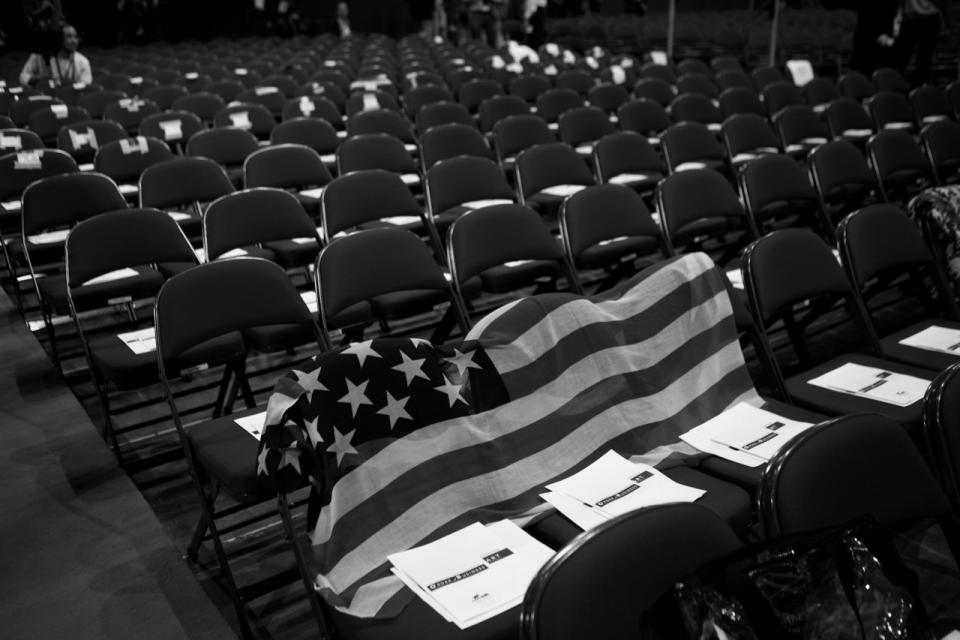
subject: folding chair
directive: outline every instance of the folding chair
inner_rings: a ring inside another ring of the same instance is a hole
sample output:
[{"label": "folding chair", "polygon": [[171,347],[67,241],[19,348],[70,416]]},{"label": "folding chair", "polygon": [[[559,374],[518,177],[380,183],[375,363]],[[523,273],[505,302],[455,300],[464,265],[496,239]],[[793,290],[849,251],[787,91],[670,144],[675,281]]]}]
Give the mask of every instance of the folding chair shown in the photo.
[{"label": "folding chair", "polygon": [[38,135],[46,146],[51,147],[55,144],[59,131],[63,126],[83,121],[91,120],[89,114],[81,107],[71,106],[60,104],[53,104],[48,108],[35,110],[30,114],[27,125],[29,129]]},{"label": "folding chair", "polygon": [[912,132],[915,128],[914,113],[905,95],[896,92],[886,91],[879,91],[866,102],[874,127],[878,131],[890,129]]},{"label": "folding chair", "polygon": [[921,128],[926,125],[944,120],[953,120],[954,116],[947,93],[943,88],[928,85],[923,85],[912,90],[909,95],[909,100],[915,119]]},{"label": "folding chair", "polygon": [[685,74],[697,74],[709,78],[714,77],[714,71],[702,60],[698,58],[686,58],[677,63],[676,68],[681,77]]},{"label": "folding chair", "polygon": [[351,138],[359,135],[370,134],[387,134],[396,138],[408,146],[408,151],[412,152],[416,150],[416,139],[413,132],[412,124],[399,112],[384,110],[359,112],[347,120],[347,135]]},{"label": "folding chair", "polygon": [[[809,381],[849,364],[927,380],[933,377],[929,370],[901,364],[884,358],[849,351],[837,343],[836,333],[833,342],[819,345],[834,357],[814,366],[807,338],[808,328],[828,311],[838,311],[835,304],[841,300],[850,310],[864,348],[870,349],[869,330],[857,313],[850,283],[829,246],[811,231],[803,229],[782,229],[768,234],[748,247],[743,258],[744,283],[760,339],[759,356],[768,360],[768,370],[776,373],[772,385],[782,400],[828,415],[839,415],[867,411],[884,414],[899,423],[914,437],[920,436],[920,400],[903,406],[814,384]],[[785,378],[779,363],[783,357],[778,358],[767,336],[770,327],[782,319],[802,371]],[[821,343],[831,336],[820,334]]]},{"label": "folding chair", "polygon": [[[939,372],[957,362],[959,357],[951,354],[905,345],[901,341],[933,326],[960,330],[960,308],[952,295],[946,278],[914,224],[901,209],[889,204],[869,205],[849,215],[838,226],[840,255],[860,311],[871,330],[868,334],[876,352],[889,359]],[[918,315],[914,312],[893,323],[885,321],[876,303],[882,292],[893,290],[901,290],[900,299],[914,298],[923,309],[918,322],[909,322]]]},{"label": "folding chair", "polygon": [[225,107],[226,103],[221,96],[207,92],[200,92],[191,94],[178,99],[171,105],[171,110],[175,112],[180,111],[186,111],[194,114],[202,121],[207,124],[212,124],[216,113]]},{"label": "folding chair", "polygon": [[[196,364],[223,365],[224,371],[219,400],[224,398],[231,377],[249,389],[244,371],[246,348],[240,332],[258,327],[274,325],[312,325],[318,348],[322,348],[322,339],[305,304],[281,267],[262,260],[244,258],[204,264],[180,273],[166,282],[157,296],[155,308],[156,346],[161,382],[188,464],[201,507],[201,517],[187,554],[196,561],[204,538],[208,534],[245,638],[253,637],[244,603],[277,587],[277,578],[239,587],[232,571],[217,520],[273,498],[275,494],[259,481],[255,464],[258,441],[236,423],[233,416],[216,416],[211,420],[187,427],[178,403],[175,381]],[[218,509],[217,502],[222,493],[230,498],[232,505]],[[212,342],[217,343],[214,359],[208,357],[208,349]]]},{"label": "folding chair", "polygon": [[503,88],[501,84],[494,80],[486,78],[478,78],[467,81],[460,86],[457,92],[457,101],[462,105],[472,114],[477,113],[480,104],[485,100],[494,96],[503,95]]},{"label": "folding chair", "polygon": [[782,147],[787,154],[798,159],[805,159],[816,147],[829,141],[829,132],[824,122],[809,106],[795,105],[783,109],[772,117],[772,121],[780,139]]},{"label": "folding chair", "polygon": [[570,89],[553,88],[546,91],[538,96],[536,104],[537,114],[553,128],[557,125],[559,119],[562,114],[571,109],[584,106],[584,99],[577,93]]},{"label": "folding chair", "polygon": [[657,103],[665,109],[672,101],[676,97],[677,93],[673,85],[657,78],[646,78],[638,81],[633,88],[633,95],[638,99],[646,99]]},{"label": "folding chair", "polygon": [[322,157],[316,150],[304,145],[303,144],[275,144],[259,149],[248,155],[243,165],[244,188],[271,187],[293,191],[296,198],[311,217],[319,218],[319,191],[333,179]]},{"label": "folding chair", "polygon": [[150,101],[158,105],[161,110],[166,111],[170,109],[175,101],[187,95],[188,91],[186,87],[181,84],[161,84],[160,86],[149,89],[141,94],[142,98]]},{"label": "folding chair", "polygon": [[27,151],[35,149],[42,149],[46,146],[36,133],[30,130],[17,128],[13,126],[12,120],[9,127],[0,128],[0,154],[4,154],[19,151]]},{"label": "folding chair", "polygon": [[726,154],[731,166],[738,169],[756,159],[780,153],[779,141],[767,119],[755,114],[744,113],[731,116],[724,121],[721,127],[721,139],[726,150]]},{"label": "folding chair", "polygon": [[684,73],[678,77],[676,84],[677,93],[681,95],[687,93],[698,95],[713,100],[717,98],[719,94],[719,90],[709,76],[697,73]]},{"label": "folding chair", "polygon": [[298,92],[300,95],[312,97],[321,97],[329,100],[334,103],[341,114],[345,113],[347,100],[346,96],[349,91],[345,92],[336,85],[328,82],[318,82],[312,81],[301,87]]},{"label": "folding chair", "polygon": [[831,220],[836,220],[856,209],[880,198],[877,182],[862,152],[850,142],[843,140],[835,140],[816,147],[809,156],[810,170],[814,185]]},{"label": "folding chair", "polygon": [[558,141],[544,120],[538,116],[530,114],[509,116],[501,120],[494,125],[492,132],[494,147],[499,164],[505,169],[511,169],[515,163],[517,155],[524,150],[537,144],[552,143]]},{"label": "folding chair", "polygon": [[651,143],[659,146],[659,137],[672,123],[665,109],[659,103],[648,99],[641,98],[630,101],[621,106],[617,113],[618,123],[621,130],[635,132],[646,136]]},{"label": "folding chair", "polygon": [[199,237],[201,230],[201,216],[206,204],[235,190],[233,184],[222,166],[210,159],[199,157],[184,157],[163,161],[145,168],[141,174],[139,184],[139,206],[167,210],[190,238]]},{"label": "folding chair", "polygon": [[303,118],[319,119],[328,123],[337,131],[344,131],[345,125],[342,115],[334,102],[322,96],[301,96],[296,98],[289,99],[284,105],[281,112],[281,123],[294,119]]},{"label": "folding chair", "polygon": [[718,106],[722,116],[725,119],[737,114],[753,114],[766,117],[766,111],[758,95],[751,85],[748,87],[733,87],[723,90],[718,99]]},{"label": "folding chair", "polygon": [[128,134],[133,135],[138,132],[143,119],[148,116],[160,113],[160,107],[154,102],[138,98],[130,98],[117,101],[107,105],[103,113],[103,119],[115,121],[123,127]]},{"label": "folding chair", "polygon": [[735,69],[728,69],[716,72],[715,80],[717,85],[721,92],[733,88],[744,88],[756,93],[755,86],[749,77],[742,69],[739,68]]},{"label": "folding chair", "polygon": [[660,65],[649,61],[640,68],[639,73],[642,79],[657,79],[669,85],[674,85],[678,79],[675,70],[670,65]]},{"label": "folding chair", "polygon": [[735,56],[716,56],[711,59],[710,64],[711,68],[715,73],[719,74],[725,71],[738,71],[743,72],[744,70],[739,58]]},{"label": "folding chair", "polygon": [[459,124],[473,127],[477,127],[474,119],[463,106],[455,102],[435,102],[421,107],[417,112],[415,118],[415,127],[421,137],[428,129],[447,124]]},{"label": "folding chair", "polygon": [[567,198],[560,209],[560,230],[565,253],[572,266],[572,289],[582,294],[584,289],[580,272],[603,270],[603,278],[598,282],[594,294],[607,289],[623,279],[638,272],[639,268],[650,265],[649,255],[660,253],[653,260],[665,257],[660,231],[642,199],[634,190],[613,183],[589,187]]},{"label": "folding chair", "polygon": [[[362,230],[336,238],[323,248],[316,262],[315,272],[321,325],[329,345],[331,330],[343,327],[342,319],[350,316],[351,312],[368,302],[373,319],[379,320],[382,330],[389,331],[389,323],[425,315],[432,316],[437,305],[448,304],[443,315],[428,323],[434,327],[429,341],[439,344],[447,340],[453,327],[458,326],[464,336],[469,329],[466,308],[428,248],[415,234],[399,227]],[[377,260],[369,260],[372,255],[378,256]]]},{"label": "folding chair", "polygon": [[111,104],[124,99],[128,99],[128,94],[121,90],[111,90],[107,89],[102,91],[85,93],[78,101],[78,105],[86,110],[92,119],[103,119],[106,108]]},{"label": "folding chair", "polygon": [[168,110],[164,112],[151,115],[144,118],[140,123],[139,131],[141,135],[159,139],[176,148],[181,152],[185,151],[186,142],[195,134],[206,129],[205,125],[197,115],[189,111]]},{"label": "folding chair", "polygon": [[[648,614],[678,581],[707,563],[737,551],[743,545],[728,524],[708,508],[697,504],[674,503],[639,509],[610,520],[577,537],[542,567],[527,590],[522,607],[520,637],[524,640],[564,640],[587,637],[602,637],[614,640],[632,638],[658,627]],[[574,610],[583,611],[584,615],[568,615]]]},{"label": "folding chair", "polygon": [[439,161],[462,155],[473,156],[490,159],[493,155],[484,137],[475,127],[461,124],[452,123],[434,127],[424,132],[420,137],[420,161],[423,169],[427,170]]},{"label": "folding chair", "polygon": [[[130,461],[121,448],[118,436],[133,429],[137,425],[119,426],[114,417],[137,407],[137,403],[116,407],[112,396],[159,382],[156,354],[152,342],[152,302],[166,277],[155,266],[162,262],[196,263],[196,256],[177,224],[167,214],[151,209],[135,209],[101,213],[80,222],[70,231],[65,245],[66,298],[82,347],[103,415],[102,435],[122,462]],[[89,313],[95,310],[108,311],[123,304],[125,312],[121,322],[105,327]],[[144,318],[141,309],[146,309],[150,315]]]},{"label": "folding chair", "polygon": [[596,84],[596,79],[588,72],[574,69],[562,72],[557,75],[555,82],[555,87],[562,89],[569,89],[574,91],[583,97],[586,98],[590,91]]},{"label": "folding chair", "polygon": [[869,139],[867,146],[867,157],[877,179],[884,201],[899,201],[905,204],[910,198],[931,185],[933,181],[933,172],[932,167],[917,143],[911,135],[904,131],[894,130],[883,130]]},{"label": "folding chair", "polygon": [[409,119],[415,119],[420,109],[427,105],[445,102],[452,103],[456,101],[449,89],[442,85],[428,85],[420,85],[404,95],[404,109]]},{"label": "folding chair", "polygon": [[136,201],[138,197],[139,181],[142,172],[149,166],[174,158],[174,154],[164,142],[155,138],[146,137],[130,138],[123,138],[100,145],[94,156],[94,170],[108,176],[117,183],[121,192],[128,200]]},{"label": "folding chair", "polygon": [[447,258],[454,284],[461,299],[465,299],[465,291],[475,287],[490,293],[506,293],[533,286],[536,294],[556,290],[558,278],[565,274],[569,283],[574,281],[559,242],[551,235],[541,217],[529,208],[516,204],[498,204],[468,211],[455,220],[450,228],[447,241]]},{"label": "folding chair", "polygon": [[960,181],[960,124],[950,121],[937,121],[924,126],[920,134],[921,144],[933,169],[934,175],[939,185],[954,184]]},{"label": "folding chair", "polygon": [[186,155],[192,157],[202,157],[207,158],[223,166],[235,187],[243,187],[243,167],[247,157],[259,149],[259,144],[254,134],[247,130],[230,128],[215,128],[197,132],[187,141],[186,150]]},{"label": "folding chair", "polygon": [[692,122],[704,125],[712,132],[719,133],[723,116],[718,107],[708,98],[701,95],[688,93],[679,95],[670,103],[669,110],[671,118],[675,123]]},{"label": "folding chair", "polygon": [[758,66],[751,70],[750,75],[758,91],[762,91],[766,86],[779,82],[786,82],[787,78],[779,68],[770,66]]},{"label": "folding chair", "polygon": [[536,144],[524,150],[517,157],[515,166],[517,190],[521,203],[545,215],[552,217],[556,215],[564,198],[587,186],[595,184],[596,180],[583,156],[567,144],[555,143]]},{"label": "folding chair", "polygon": [[631,131],[622,131],[602,137],[593,147],[593,157],[597,178],[600,183],[608,183],[627,186],[644,195],[650,195],[665,172],[662,159],[645,136]]},{"label": "folding chair", "polygon": [[352,135],[337,148],[337,175],[342,176],[351,172],[372,169],[380,169],[395,173],[406,184],[412,187],[417,186],[421,183],[421,178],[416,160],[403,142],[391,135],[382,133]]},{"label": "folding chair", "polygon": [[782,109],[788,106],[806,104],[801,89],[791,82],[774,82],[764,87],[761,92],[761,97],[767,111],[767,114],[771,117]]},{"label": "folding chair", "polygon": [[583,155],[592,156],[594,144],[606,135],[614,133],[615,129],[606,112],[592,106],[590,107],[577,107],[569,110],[562,114],[558,121],[560,140],[574,148]]},{"label": "folding chair", "polygon": [[813,229],[830,242],[834,243],[835,237],[832,221],[828,217],[804,167],[791,157],[782,155],[769,155],[748,162],[739,173],[738,180],[741,197],[760,234],[771,228],[784,225],[803,226]]},{"label": "folding chair", "polygon": [[804,85],[801,89],[805,101],[817,114],[826,109],[827,105],[835,99],[841,96],[839,87],[830,79],[822,77],[814,77]]},{"label": "folding chair", "polygon": [[276,124],[273,114],[265,107],[259,104],[239,103],[231,103],[217,111],[213,119],[213,127],[218,128],[231,128],[249,132],[259,140],[268,140],[271,132]]},{"label": "folding chair", "polygon": [[[440,238],[445,237],[447,230],[454,220],[470,210],[491,204],[504,204],[516,200],[516,194],[510,186],[501,168],[495,163],[485,158],[473,156],[460,156],[438,162],[425,172],[425,190],[428,215]],[[441,251],[441,258],[445,257]]]},{"label": "folding chair", "polygon": [[910,87],[909,83],[899,70],[889,67],[882,67],[874,70],[871,77],[873,84],[878,91],[890,91],[900,93],[904,95],[908,94]]},{"label": "folding chair", "polygon": [[508,88],[509,95],[517,96],[529,104],[535,104],[539,95],[550,89],[551,85],[550,81],[545,75],[535,74],[519,75],[510,81]]},{"label": "folding chair", "polygon": [[126,133],[118,124],[111,121],[101,120],[85,120],[61,127],[58,132],[56,147],[72,155],[79,165],[88,165],[92,163],[99,147],[111,142],[128,137]]},{"label": "folding chair", "polygon": [[960,365],[955,364],[942,372],[934,379],[924,399],[923,414],[923,427],[926,443],[925,454],[932,470],[951,505],[954,513],[960,512],[960,476],[958,472],[959,452],[957,439],[960,410],[956,401],[960,396],[958,385],[960,378]]},{"label": "folding chair", "polygon": [[669,174],[695,169],[709,168],[725,173],[729,172],[725,154],[715,135],[705,125],[695,122],[681,122],[670,126],[660,137],[662,151]]},{"label": "folding chair", "polygon": [[287,102],[287,98],[282,91],[275,87],[271,86],[258,86],[247,89],[236,96],[236,101],[248,104],[256,104],[262,106],[268,110],[275,119],[279,119]]},{"label": "folding chair", "polygon": [[824,112],[825,118],[832,138],[847,140],[862,147],[866,141],[874,132],[874,127],[871,119],[859,102],[850,97],[841,97],[831,102]]},{"label": "folding chair", "polygon": [[241,82],[231,79],[222,79],[211,82],[205,89],[205,93],[213,94],[221,98],[224,103],[228,104],[236,100],[239,95],[245,91],[245,87]]},{"label": "folding chair", "polygon": [[[50,96],[42,95],[30,95],[23,99],[17,100],[10,105],[7,112],[16,127],[21,128],[29,125],[29,120],[33,113],[37,111],[48,110],[55,106],[64,105],[61,101]],[[90,111],[81,101],[80,107],[84,108]],[[95,116],[91,113],[91,117],[100,117]]]},{"label": "folding chair", "polygon": [[615,115],[620,107],[624,104],[630,101],[630,96],[626,89],[621,85],[609,83],[604,83],[595,86],[590,89],[587,95],[587,100],[590,105],[601,110],[609,115]]},{"label": "folding chair", "polygon": [[260,87],[274,87],[287,98],[292,97],[296,95],[301,83],[296,79],[290,75],[284,74],[269,74],[260,79]]},{"label": "folding chair", "polygon": [[363,113],[369,113],[382,111],[394,113],[398,115],[402,115],[403,111],[397,99],[391,94],[381,90],[371,91],[354,92],[347,97],[345,107],[348,120]]}]

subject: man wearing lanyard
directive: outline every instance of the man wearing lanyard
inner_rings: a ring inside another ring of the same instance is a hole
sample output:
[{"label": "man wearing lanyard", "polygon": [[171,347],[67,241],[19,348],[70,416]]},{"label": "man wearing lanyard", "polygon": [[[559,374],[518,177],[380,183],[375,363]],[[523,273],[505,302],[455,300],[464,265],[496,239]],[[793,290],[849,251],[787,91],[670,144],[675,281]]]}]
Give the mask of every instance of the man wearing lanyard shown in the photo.
[{"label": "man wearing lanyard", "polygon": [[79,40],[78,33],[72,25],[64,24],[62,28],[62,39],[59,51],[45,60],[43,55],[39,53],[34,53],[30,55],[20,74],[20,83],[25,86],[35,84],[42,81],[48,81],[57,85],[66,85],[79,84],[88,85],[92,83],[92,73],[89,60],[77,51]]}]

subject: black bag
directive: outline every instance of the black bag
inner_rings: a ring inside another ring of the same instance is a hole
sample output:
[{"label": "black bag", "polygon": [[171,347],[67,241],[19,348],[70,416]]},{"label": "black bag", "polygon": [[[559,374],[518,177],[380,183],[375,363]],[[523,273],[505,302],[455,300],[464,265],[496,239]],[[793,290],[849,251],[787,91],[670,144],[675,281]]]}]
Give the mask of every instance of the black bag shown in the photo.
[{"label": "black bag", "polygon": [[933,639],[929,619],[919,599],[917,576],[905,566],[896,549],[889,531],[875,522],[861,519],[847,526],[749,547],[731,556],[712,563],[677,585],[674,594],[687,635],[692,640],[917,640]]}]

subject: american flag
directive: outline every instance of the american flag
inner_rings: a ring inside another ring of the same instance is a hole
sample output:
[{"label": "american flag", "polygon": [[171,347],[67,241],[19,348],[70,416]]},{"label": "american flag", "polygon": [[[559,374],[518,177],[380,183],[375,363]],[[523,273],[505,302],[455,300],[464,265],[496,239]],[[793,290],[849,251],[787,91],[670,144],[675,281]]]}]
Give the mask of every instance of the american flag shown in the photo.
[{"label": "american flag", "polygon": [[555,293],[518,300],[479,320],[462,346],[447,350],[422,341],[387,339],[357,344],[323,355],[283,378],[270,400],[258,464],[259,472],[285,488],[299,485],[305,475],[314,482],[309,516],[318,589],[331,605],[358,617],[391,617],[414,596],[389,571],[387,555],[437,539],[472,523],[511,518],[520,525],[550,508],[539,497],[544,485],[578,471],[612,448],[633,460],[663,467],[694,461],[700,454],[679,440],[679,435],[739,401],[758,399],[746,370],[722,277],[706,254],[693,254],[658,264],[606,294],[592,299]]}]

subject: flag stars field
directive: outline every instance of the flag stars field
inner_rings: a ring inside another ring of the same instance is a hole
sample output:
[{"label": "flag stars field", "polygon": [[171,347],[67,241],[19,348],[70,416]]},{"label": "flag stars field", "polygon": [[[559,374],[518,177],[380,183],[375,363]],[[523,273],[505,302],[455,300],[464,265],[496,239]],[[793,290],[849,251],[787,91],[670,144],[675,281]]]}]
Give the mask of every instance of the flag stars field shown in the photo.
[{"label": "flag stars field", "polygon": [[369,380],[364,381],[358,385],[353,383],[350,379],[345,378],[345,382],[347,387],[347,393],[337,401],[341,403],[349,404],[351,407],[352,416],[356,417],[359,407],[363,405],[368,405],[372,406],[372,401],[366,396],[365,391],[368,384]]}]

